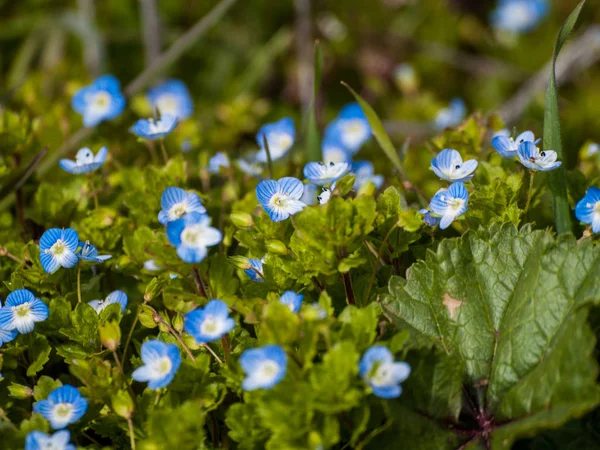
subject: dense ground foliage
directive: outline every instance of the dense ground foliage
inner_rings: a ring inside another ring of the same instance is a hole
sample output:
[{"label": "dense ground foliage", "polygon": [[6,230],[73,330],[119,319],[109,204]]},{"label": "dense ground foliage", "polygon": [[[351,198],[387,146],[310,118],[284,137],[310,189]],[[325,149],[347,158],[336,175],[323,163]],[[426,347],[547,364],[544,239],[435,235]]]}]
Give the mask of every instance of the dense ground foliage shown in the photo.
[{"label": "dense ground foliage", "polygon": [[[574,54],[565,42],[571,31],[594,37],[593,6],[566,2],[557,5],[541,0],[503,0],[496,2],[386,0],[368,8],[360,2],[336,2],[302,11],[309,2],[221,1],[195,6],[179,1],[161,3],[162,37],[176,48],[195,18],[209,17],[201,39],[169,61],[152,51],[153,35],[138,38],[138,12],[145,27],[152,1],[131,6],[120,2],[95,2],[56,2],[0,3],[0,40],[7,50],[0,60],[3,85],[0,113],[0,449],[202,449],[207,448],[272,449],[600,449],[597,339],[600,295],[600,152],[591,135],[600,88],[595,68],[557,90],[554,65],[558,52]],[[542,90],[527,94],[522,109],[505,102],[523,82],[549,60]]]}]

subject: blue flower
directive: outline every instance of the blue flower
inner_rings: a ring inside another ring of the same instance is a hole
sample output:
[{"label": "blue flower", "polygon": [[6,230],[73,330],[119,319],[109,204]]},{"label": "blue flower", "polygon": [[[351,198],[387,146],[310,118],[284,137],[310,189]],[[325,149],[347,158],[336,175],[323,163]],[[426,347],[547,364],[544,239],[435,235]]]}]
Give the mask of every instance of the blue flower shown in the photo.
[{"label": "blue flower", "polygon": [[431,209],[436,216],[441,217],[440,224],[440,229],[447,229],[455,219],[467,211],[468,199],[469,197],[468,192],[462,182],[455,182],[450,185],[448,189],[440,189],[434,196],[431,201],[430,206]]},{"label": "blue flower", "polygon": [[6,299],[4,307],[0,309],[0,329],[7,331],[12,331],[16,329],[20,333],[25,334],[31,332],[34,328],[36,322],[45,321],[48,317],[49,313],[48,306],[27,289],[17,289],[9,294]]},{"label": "blue flower", "polygon": [[307,205],[314,205],[316,201],[317,197],[317,192],[318,188],[316,185],[310,184],[305,184],[304,187],[304,191],[302,196],[300,199],[300,201]]},{"label": "blue flower", "polygon": [[456,98],[451,101],[449,106],[438,111],[434,120],[435,126],[440,130],[453,127],[459,125],[466,116],[466,107],[462,99]]},{"label": "blue flower", "polygon": [[175,344],[168,344],[158,340],[150,340],[143,343],[141,347],[141,358],[144,364],[136,369],[132,372],[132,377],[135,381],[144,382],[148,382],[148,387],[154,390],[166,387],[173,379],[181,363],[181,358],[179,350]]},{"label": "blue flower", "polygon": [[190,212],[180,219],[168,223],[166,233],[170,243],[176,247],[178,256],[186,263],[200,263],[206,256],[208,251],[207,247],[215,246],[221,242],[222,238],[222,233],[217,229],[210,226],[210,219],[208,215],[203,214],[196,212]]},{"label": "blue flower", "polygon": [[193,112],[193,103],[189,92],[186,86],[182,81],[174,79],[170,79],[155,87],[149,90],[147,96],[148,100],[154,109],[158,110],[161,115],[166,114],[177,118],[183,120],[189,117]]},{"label": "blue flower", "polygon": [[537,144],[540,139],[536,140],[532,131],[526,131],[518,135],[515,140],[506,133],[496,133],[492,140],[492,146],[503,158],[512,158],[517,155],[518,149],[521,142],[533,142]]},{"label": "blue flower", "polygon": [[137,136],[150,141],[161,139],[168,135],[176,128],[179,119],[173,115],[163,114],[160,118],[156,119],[155,118],[143,119],[138,120],[132,127],[131,130]]},{"label": "blue flower", "polygon": [[293,291],[289,290],[283,293],[280,298],[280,302],[285,305],[288,306],[290,310],[294,313],[298,312],[301,306],[304,296],[303,294],[299,294]]},{"label": "blue flower", "polygon": [[332,140],[341,142],[344,146],[351,154],[355,154],[372,135],[372,131],[367,119],[362,109],[358,103],[351,103],[342,108],[337,118],[329,124],[325,131],[325,140],[333,139]]},{"label": "blue flower", "polygon": [[249,258],[248,260],[251,266],[250,268],[244,270],[244,273],[249,276],[252,281],[259,282],[264,282],[263,262],[264,258],[262,259]]},{"label": "blue flower", "polygon": [[322,142],[322,158],[325,163],[334,162],[334,163],[343,162],[352,163],[352,153],[349,152],[341,141],[341,140],[335,137],[331,136],[327,137],[327,135]]},{"label": "blue flower", "polygon": [[101,263],[113,257],[110,255],[98,255],[98,251],[95,246],[91,245],[89,241],[84,242],[79,242],[80,249],[76,253],[79,259],[86,261],[91,262]]},{"label": "blue flower", "polygon": [[336,163],[330,162],[326,164],[319,162],[308,162],[305,166],[303,171],[304,175],[311,183],[322,186],[332,183],[336,181],[350,171],[351,167],[349,163],[343,162]]},{"label": "blue flower", "polygon": [[226,169],[230,167],[230,162],[228,157],[224,152],[219,152],[210,158],[208,168],[207,167],[208,172],[215,174],[219,174],[222,168]]},{"label": "blue flower", "polygon": [[126,293],[120,290],[112,291],[104,300],[94,300],[87,303],[93,307],[97,314],[100,314],[105,308],[111,304],[117,303],[121,305],[121,312],[124,312],[128,303],[128,298]]},{"label": "blue flower", "polygon": [[161,204],[162,210],[159,212],[158,217],[159,222],[164,225],[181,218],[188,213],[193,212],[206,213],[206,208],[203,206],[199,197],[196,193],[188,192],[181,188],[177,187],[168,187],[163,192],[161,198]]},{"label": "blue flower", "polygon": [[264,146],[264,137],[266,137],[270,154],[272,161],[275,161],[285,156],[294,144],[295,136],[295,128],[292,118],[286,117],[276,122],[264,125],[259,130],[256,136],[256,140],[260,148],[256,156],[256,160],[260,162],[267,162],[267,155]]},{"label": "blue flower", "polygon": [[422,209],[418,211],[418,212],[424,216],[423,221],[429,226],[433,227],[439,224],[441,220],[441,218],[440,217],[436,217],[432,215],[431,211],[430,211],[426,209]]},{"label": "blue flower", "polygon": [[600,153],[600,145],[597,143],[592,142],[587,145],[587,148],[585,154],[586,157],[590,157],[596,155]]},{"label": "blue flower", "polygon": [[5,330],[1,328],[0,329],[0,348],[5,343],[9,342],[15,339],[19,332],[15,329],[11,331]]},{"label": "blue flower", "polygon": [[556,161],[557,155],[555,151],[549,150],[540,152],[539,148],[534,143],[529,141],[526,141],[519,144],[518,155],[520,162],[527,168],[534,171],[549,171],[558,168],[562,163]]},{"label": "blue flower", "polygon": [[579,221],[589,225],[591,225],[593,233],[600,233],[600,189],[595,187],[590,187],[586,192],[585,196],[576,204],[575,213]]},{"label": "blue flower", "polygon": [[83,417],[87,410],[88,406],[88,401],[80,393],[78,389],[70,385],[64,385],[53,390],[49,395],[47,399],[39,401],[33,405],[33,411],[40,414],[48,421],[53,429],[61,429],[77,421]]},{"label": "blue flower", "polygon": [[408,377],[411,371],[409,364],[402,362],[395,362],[393,355],[389,349],[383,346],[377,345],[368,349],[363,355],[359,364],[359,372],[364,381],[371,387],[373,394],[381,398],[390,399],[399,397],[402,392],[402,388],[400,384]]},{"label": "blue flower", "polygon": [[108,150],[106,147],[102,147],[95,156],[89,148],[85,147],[79,150],[76,155],[75,161],[67,159],[61,159],[59,162],[59,166],[68,173],[75,174],[86,174],[94,171],[101,167],[105,161],[108,154]]},{"label": "blue flower", "polygon": [[242,389],[248,391],[259,389],[270,389],[281,381],[285,376],[287,369],[287,356],[283,348],[278,345],[267,345],[263,347],[245,350],[240,357],[240,364],[246,376],[242,383]]},{"label": "blue flower", "polygon": [[473,159],[463,162],[462,158],[458,151],[451,149],[443,149],[436,157],[431,160],[431,168],[437,176],[444,180],[452,182],[457,181],[467,182],[474,176],[474,172],[478,166],[478,162]]},{"label": "blue flower", "polygon": [[377,189],[381,188],[385,178],[381,175],[374,175],[374,169],[373,164],[369,161],[355,161],[352,167],[355,178],[355,182],[353,188],[358,191],[363,185],[370,181],[374,184]]},{"label": "blue flower", "polygon": [[528,32],[534,29],[548,13],[549,7],[547,0],[500,0],[497,8],[492,12],[490,17],[493,25],[496,29],[511,33],[523,33]]},{"label": "blue flower", "polygon": [[69,228],[65,229],[52,228],[45,231],[41,237],[39,242],[40,252],[40,261],[44,270],[49,274],[54,272],[60,267],[71,268],[77,265],[78,259],[76,253],[79,243],[78,236],[74,229]]},{"label": "blue flower", "polygon": [[196,309],[186,314],[184,329],[189,334],[200,344],[216,341],[233,329],[235,325],[234,319],[230,318],[228,305],[222,301],[217,299],[213,299],[203,308]]},{"label": "blue flower", "polygon": [[278,180],[264,180],[259,183],[256,188],[256,195],[259,202],[263,208],[274,222],[282,221],[299,212],[306,206],[300,199],[304,193],[304,184],[299,180],[292,177],[285,177]]},{"label": "blue flower", "polygon": [[240,170],[247,175],[257,177],[261,175],[263,171],[263,167],[259,162],[254,161],[255,157],[249,159],[241,158],[236,160],[237,165]]},{"label": "blue flower", "polygon": [[70,443],[70,433],[67,429],[66,430],[58,431],[52,435],[47,434],[39,431],[32,431],[28,433],[25,442],[25,450],[76,450],[76,446]]},{"label": "blue flower", "polygon": [[92,127],[97,125],[103,121],[113,119],[120,115],[124,108],[126,103],[125,98],[120,91],[120,83],[113,75],[106,75],[98,78],[90,85],[82,88],[76,92],[72,100],[72,106],[74,110],[83,116],[83,122],[85,127]]}]

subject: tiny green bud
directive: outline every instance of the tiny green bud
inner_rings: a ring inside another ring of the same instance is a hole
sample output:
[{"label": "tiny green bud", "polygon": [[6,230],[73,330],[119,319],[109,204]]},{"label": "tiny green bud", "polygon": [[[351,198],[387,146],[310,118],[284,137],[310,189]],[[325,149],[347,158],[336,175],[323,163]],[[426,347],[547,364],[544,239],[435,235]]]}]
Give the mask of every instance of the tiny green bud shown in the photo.
[{"label": "tiny green bud", "polygon": [[182,333],[182,332],[184,328],[184,319],[182,315],[179,314],[178,313],[172,321],[173,327],[177,332]]},{"label": "tiny green bud", "polygon": [[154,309],[147,305],[141,305],[140,309],[139,320],[142,325],[147,328],[156,328],[157,324],[155,323],[153,318],[154,316]]},{"label": "tiny green bud", "polygon": [[21,399],[29,398],[33,395],[33,391],[30,387],[12,382],[8,387],[9,392],[10,396]]},{"label": "tiny green bud", "polygon": [[280,255],[286,255],[290,252],[286,246],[282,241],[278,240],[270,240],[265,243],[268,252]]},{"label": "tiny green bud", "polygon": [[115,351],[118,346],[120,342],[121,337],[121,333],[119,325],[116,321],[112,321],[100,326],[99,327],[100,339],[103,346],[112,351]]},{"label": "tiny green bud", "polygon": [[116,414],[126,419],[130,418],[134,408],[132,399],[129,394],[125,391],[120,391],[111,397],[112,408]]},{"label": "tiny green bud", "polygon": [[230,216],[231,221],[236,227],[241,228],[248,228],[253,226],[254,224],[252,216],[250,214],[243,212],[233,212]]},{"label": "tiny green bud", "polygon": [[241,256],[230,256],[229,259],[232,264],[238,268],[244,270],[250,269],[252,266],[248,258]]}]

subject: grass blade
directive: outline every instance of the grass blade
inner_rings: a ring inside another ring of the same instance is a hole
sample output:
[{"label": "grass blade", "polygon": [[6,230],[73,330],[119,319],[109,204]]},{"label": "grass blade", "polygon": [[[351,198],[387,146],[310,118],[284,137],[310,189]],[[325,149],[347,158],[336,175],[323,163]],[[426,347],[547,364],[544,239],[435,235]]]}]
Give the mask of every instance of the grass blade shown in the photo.
[{"label": "grass blade", "polygon": [[361,107],[371,127],[376,140],[381,148],[403,178],[407,180],[408,178],[401,161],[396,150],[383,126],[383,125],[376,113],[370,105],[346,83],[342,81],[342,83],[352,94]]},{"label": "grass blade", "polygon": [[556,229],[559,234],[572,232],[571,212],[569,208],[565,167],[560,132],[560,121],[556,80],[555,73],[555,64],[560,51],[574,27],[585,1],[582,0],[568,17],[561,28],[558,35],[554,50],[552,61],[552,67],[546,95],[544,119],[543,145],[544,149],[557,151],[558,159],[564,162],[562,166],[549,173],[549,184],[552,195]]},{"label": "grass blade", "polygon": [[323,62],[322,52],[318,40],[315,44],[315,50],[313,88],[313,96],[308,114],[307,123],[307,137],[306,141],[307,161],[321,161],[322,159],[320,138],[317,121],[316,120],[316,103],[318,98],[321,81],[322,68]]}]

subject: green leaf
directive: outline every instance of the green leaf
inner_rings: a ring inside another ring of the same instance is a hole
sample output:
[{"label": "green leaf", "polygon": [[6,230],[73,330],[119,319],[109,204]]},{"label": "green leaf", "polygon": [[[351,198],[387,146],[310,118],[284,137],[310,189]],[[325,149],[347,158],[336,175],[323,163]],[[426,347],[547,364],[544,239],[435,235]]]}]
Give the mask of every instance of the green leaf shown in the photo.
[{"label": "green leaf", "polygon": [[313,96],[308,113],[307,124],[307,140],[306,145],[307,161],[321,161],[322,159],[321,146],[316,114],[317,101],[321,82],[321,77],[323,61],[321,48],[318,41],[315,44],[315,49],[313,85]]},{"label": "green leaf", "polygon": [[42,370],[45,363],[49,361],[49,356],[51,352],[52,348],[49,344],[47,338],[42,335],[38,335],[30,342],[29,349],[30,364],[27,370],[27,376],[34,376],[38,372]]},{"label": "green leaf", "polygon": [[571,214],[568,199],[565,164],[561,141],[559,108],[558,107],[558,97],[555,72],[556,61],[563,46],[574,27],[585,2],[582,0],[570,14],[559,31],[552,59],[552,66],[546,96],[544,118],[543,149],[556,151],[559,160],[564,162],[561,167],[549,172],[549,184],[552,194],[556,228],[558,233],[572,233]]},{"label": "green leaf", "polygon": [[342,83],[352,94],[361,107],[366,116],[376,140],[388,158],[403,178],[408,179],[406,172],[394,146],[391,141],[380,120],[373,108],[357,93],[348,85],[343,82]]},{"label": "green leaf", "polygon": [[[589,410],[600,402],[600,389],[595,382],[597,366],[591,356],[595,341],[578,309],[599,300],[600,282],[600,248],[589,243],[578,244],[572,236],[566,235],[556,240],[547,231],[531,231],[527,226],[518,231],[512,224],[465,234],[462,238],[443,240],[435,253],[429,252],[426,260],[414,264],[407,273],[407,280],[392,276],[385,308],[401,323],[406,323],[464,366],[467,388],[474,392],[472,400],[492,421],[497,428],[492,432],[492,440],[497,432],[509,441],[522,434],[529,434],[541,428],[558,425]],[[514,432],[502,431],[502,424],[509,420]]]},{"label": "green leaf", "polygon": [[377,332],[377,328],[379,317],[381,313],[381,306],[377,303],[371,303],[366,307],[361,309],[354,306],[347,306],[337,318],[343,324],[340,333],[340,340],[352,340],[358,349],[362,351],[371,345],[375,339]]}]

